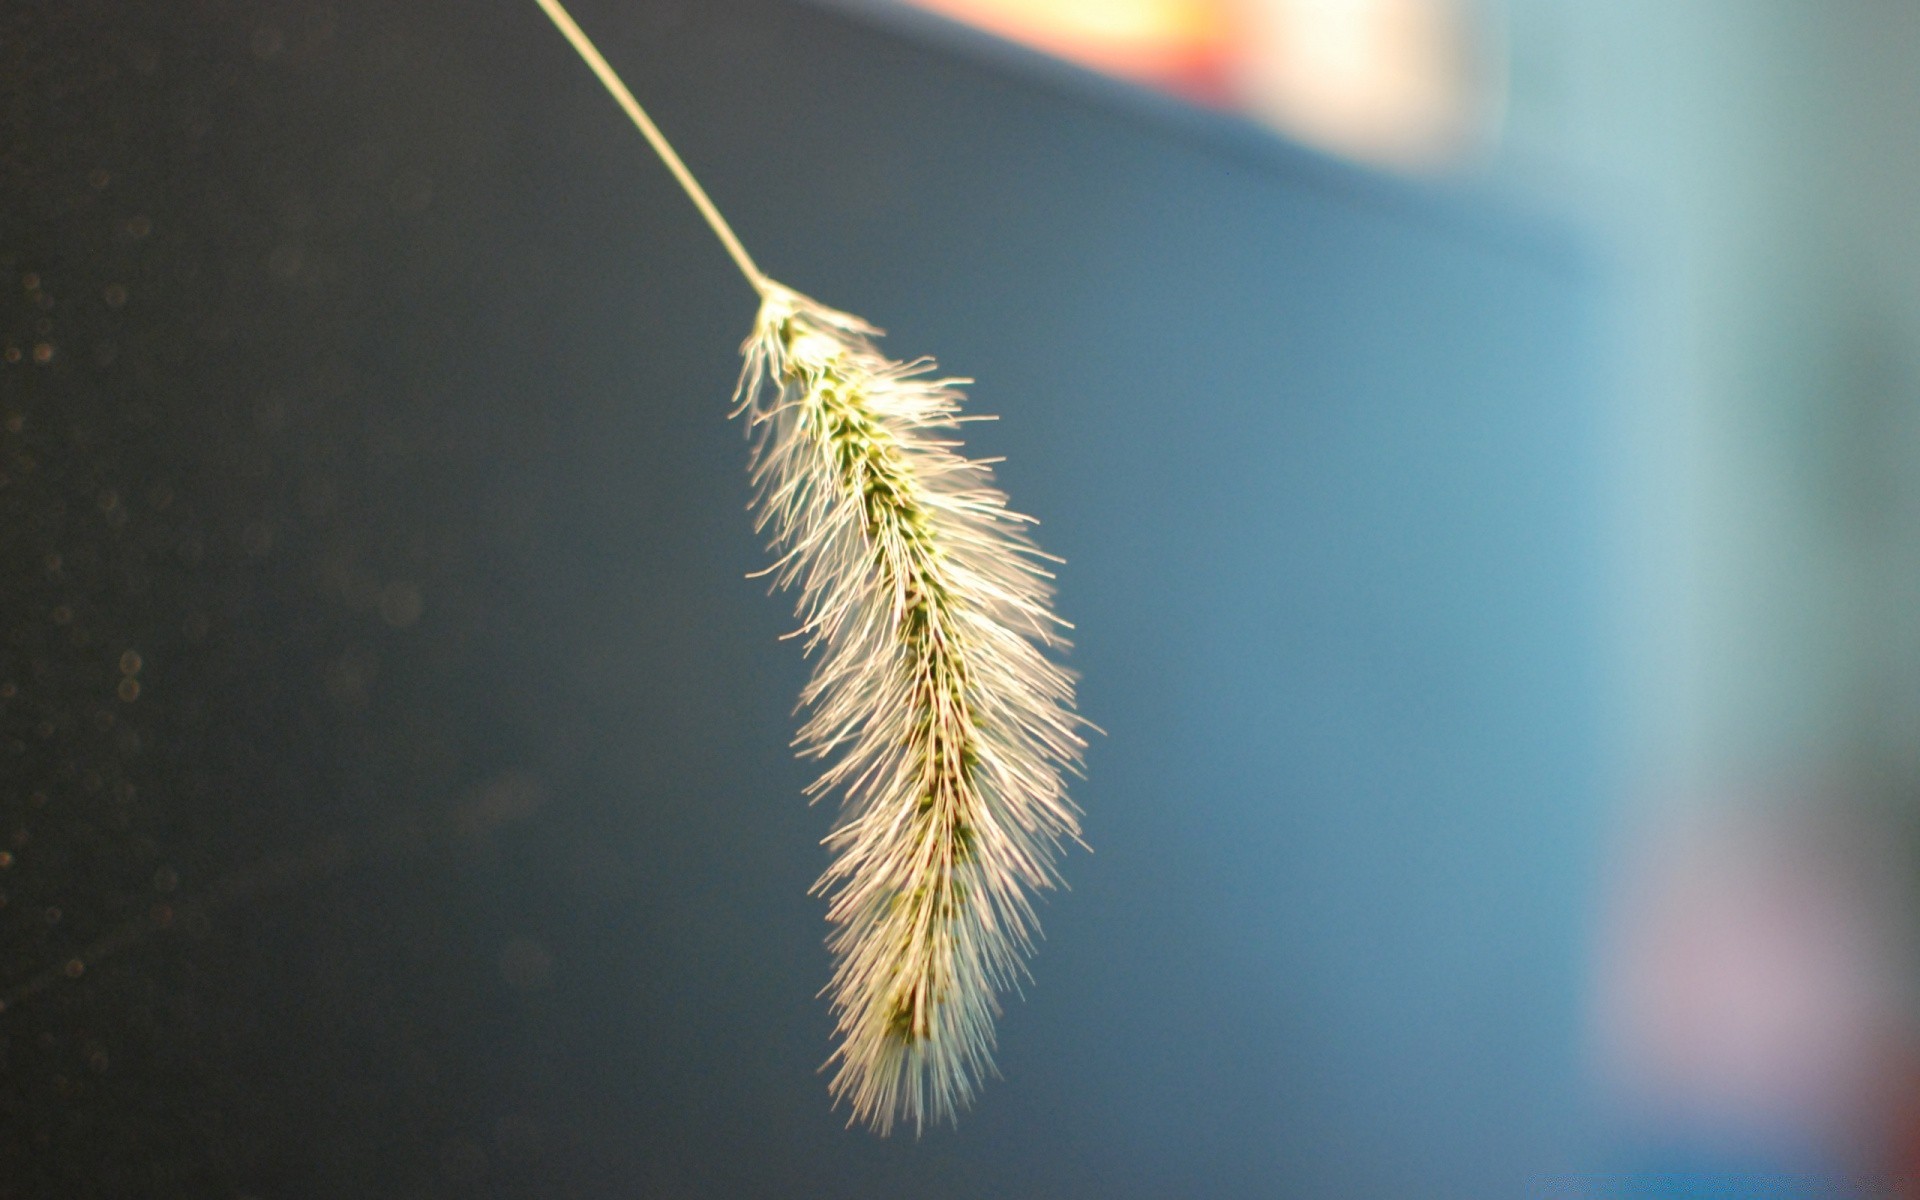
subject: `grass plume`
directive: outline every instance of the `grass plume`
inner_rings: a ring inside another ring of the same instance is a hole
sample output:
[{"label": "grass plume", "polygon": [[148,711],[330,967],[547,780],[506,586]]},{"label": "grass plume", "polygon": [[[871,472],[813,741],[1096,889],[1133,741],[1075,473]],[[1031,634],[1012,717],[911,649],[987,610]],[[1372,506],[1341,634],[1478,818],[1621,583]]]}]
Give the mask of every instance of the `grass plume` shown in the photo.
[{"label": "grass plume", "polygon": [[1043,557],[1026,534],[1030,519],[1008,511],[987,465],[956,453],[961,380],[931,377],[932,361],[894,362],[879,352],[865,323],[773,284],[748,342],[736,409],[750,422],[758,523],[779,556],[771,569],[778,584],[798,591],[799,631],[816,668],[801,701],[808,714],[797,741],[803,755],[831,761],[809,792],[842,796],[842,816],[827,840],[835,858],[815,888],[829,893],[835,971],[830,987],[839,1037],[831,1088],[857,1119],[886,1132],[897,1117],[916,1125],[955,1117],[990,1069],[998,994],[1017,983],[1036,929],[1030,892],[1054,884],[1058,844],[1078,831],[1063,779],[1084,750],[1070,675],[1043,652],[1064,647]]},{"label": "grass plume", "polygon": [[1032,520],[1008,510],[987,462],[962,456],[958,436],[962,379],[936,377],[930,358],[898,363],[878,351],[876,328],[794,292],[761,273],[698,182],[558,0],[537,0],[658,152],[762,300],[734,397],[750,431],[757,526],[773,546],[775,584],[796,592],[801,637],[815,668],[801,699],[800,754],[827,763],[807,794],[840,796],[840,814],[827,840],[832,863],[813,889],[828,896],[834,972],[828,987],[837,1030],[829,1091],[859,1121],[885,1134],[898,1122],[954,1121],[992,1068],[999,995],[1018,986],[1038,930],[1031,897],[1058,882],[1055,858],[1079,829],[1064,777],[1079,770],[1087,725],[1073,710],[1073,677],[1049,656],[1066,648],[1043,555],[1027,534]]}]

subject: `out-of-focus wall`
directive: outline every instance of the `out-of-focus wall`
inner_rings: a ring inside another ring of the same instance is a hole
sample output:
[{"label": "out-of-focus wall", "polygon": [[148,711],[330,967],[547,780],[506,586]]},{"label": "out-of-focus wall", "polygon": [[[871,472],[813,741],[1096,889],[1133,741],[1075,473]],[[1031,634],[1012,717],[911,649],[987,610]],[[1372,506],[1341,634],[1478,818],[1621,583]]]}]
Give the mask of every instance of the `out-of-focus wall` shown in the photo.
[{"label": "out-of-focus wall", "polygon": [[[1613,655],[1622,802],[1608,949],[1596,965],[1597,1039],[1663,1128],[1726,1126],[1780,1147],[1799,1137],[1809,1161],[1886,1174],[1886,1147],[1920,1140],[1898,1129],[1902,1108],[1920,1113],[1920,1023],[1911,980],[1915,828],[1920,826],[1920,227],[1920,7],[1905,0],[1135,0],[1021,0],[1022,26],[998,18],[995,0],[919,0],[1085,64],[1246,113],[1335,154],[1517,196],[1580,227],[1608,273]],[[1186,73],[1147,68],[1137,40],[1157,38]],[[1132,59],[1098,50],[1131,12]],[[1731,1036],[1725,1055],[1693,1051]]]},{"label": "out-of-focus wall", "polygon": [[909,0],[1098,69],[1251,115],[1333,152],[1390,167],[1488,178],[1584,225],[1614,274],[1619,522],[1616,566],[1620,680],[1630,722],[1622,750],[1647,796],[1725,792],[1730,780],[1838,774],[1920,789],[1920,615],[1920,507],[1920,417],[1911,412],[1920,363],[1910,349],[1920,315],[1920,241],[1907,232],[1920,195],[1920,161],[1908,117],[1920,109],[1920,10],[1896,0],[1831,5],[1813,0],[1627,0],[1597,5],[1578,0]]},{"label": "out-of-focus wall", "polygon": [[1837,140],[1849,124],[1839,51],[1847,20],[1838,7],[1781,0],[1734,0],[1680,5],[1638,0],[1599,6],[1557,0],[1509,0],[1504,16],[1511,59],[1508,112],[1495,172],[1576,215],[1595,232],[1615,266],[1620,535],[1618,569],[1623,677],[1632,721],[1628,744],[1636,775],[1655,794],[1719,790],[1730,777],[1830,770],[1857,742],[1861,515],[1846,495],[1858,486],[1872,448],[1851,431],[1842,365],[1847,228]]},{"label": "out-of-focus wall", "polygon": [[1836,7],[1841,33],[1832,73],[1848,103],[1826,132],[1835,166],[1831,175],[1814,183],[1820,202],[1835,208],[1844,233],[1836,337],[1839,365],[1835,383],[1859,458],[1835,486],[1855,544],[1852,664],[1857,669],[1853,720],[1865,752],[1896,776],[1907,793],[1920,793],[1920,227],[1920,134],[1913,115],[1920,112],[1920,9],[1901,0],[1870,0]]},{"label": "out-of-focus wall", "polygon": [[1913,830],[1920,812],[1920,242],[1913,230],[1920,203],[1920,9],[1891,0],[1829,5],[1810,0],[1617,0],[1508,0],[1497,13],[1508,48],[1507,112],[1489,174],[1582,222],[1613,266],[1616,640],[1628,780],[1608,951],[1596,970],[1600,1063],[1654,1140],[1770,1171],[1818,1165],[1913,1195],[1920,1069],[1915,1047]]},{"label": "out-of-focus wall", "polygon": [[1623,643],[1635,719],[1632,748],[1643,776],[1661,791],[1719,789],[1731,778],[1815,773],[1901,794],[1920,787],[1920,293],[1920,251],[1911,227],[1920,205],[1920,147],[1910,119],[1920,99],[1920,10],[1889,0],[1835,6],[1803,0],[1731,0],[1675,5],[1648,0],[1592,5],[1563,0],[1507,0],[1503,16],[1510,52],[1509,105],[1495,172],[1585,220],[1615,257],[1619,296]]}]

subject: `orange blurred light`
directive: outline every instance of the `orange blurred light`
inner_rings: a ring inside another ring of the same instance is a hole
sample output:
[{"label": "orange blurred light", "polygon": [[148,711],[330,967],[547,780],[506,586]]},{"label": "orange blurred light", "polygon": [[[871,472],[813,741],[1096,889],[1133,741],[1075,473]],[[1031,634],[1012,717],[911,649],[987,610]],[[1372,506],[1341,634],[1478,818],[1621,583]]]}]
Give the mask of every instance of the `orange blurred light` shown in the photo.
[{"label": "orange blurred light", "polygon": [[1478,54],[1486,29],[1468,0],[903,0],[1079,64],[1214,106],[1239,109],[1303,140],[1354,158],[1405,168],[1436,168],[1463,159],[1490,131],[1500,89]]},{"label": "orange blurred light", "polygon": [[909,0],[921,7],[1100,71],[1133,80],[1213,105],[1230,101],[1230,43],[1225,0]]}]

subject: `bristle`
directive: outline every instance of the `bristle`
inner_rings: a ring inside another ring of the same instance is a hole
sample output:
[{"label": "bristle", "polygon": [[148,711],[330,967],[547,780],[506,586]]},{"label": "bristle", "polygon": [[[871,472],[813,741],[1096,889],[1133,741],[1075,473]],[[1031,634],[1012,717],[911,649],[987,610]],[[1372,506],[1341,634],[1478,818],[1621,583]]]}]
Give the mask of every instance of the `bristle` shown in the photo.
[{"label": "bristle", "polygon": [[776,553],[773,578],[798,592],[799,633],[815,663],[797,743],[801,755],[829,761],[809,794],[839,794],[842,812],[826,842],[835,857],[815,888],[828,894],[835,970],[829,988],[837,1026],[831,1090],[857,1120],[887,1133],[895,1121],[954,1121],[992,1065],[998,995],[1022,976],[1035,932],[1032,891],[1054,885],[1059,842],[1079,835],[1064,779],[1081,761],[1085,723],[1073,711],[1073,676],[1047,656],[1065,648],[1043,559],[983,463],[956,455],[960,380],[931,378],[932,361],[893,362],[877,351],[875,328],[769,282],[735,399],[752,432],[757,521]]},{"label": "bristle", "polygon": [[886,1134],[896,1119],[955,1120],[992,1064],[997,995],[1022,975],[1036,928],[1030,893],[1057,882],[1054,863],[1061,839],[1079,837],[1062,774],[1078,770],[1086,725],[1073,711],[1073,677],[1044,653],[1064,649],[1045,560],[993,484],[988,461],[958,456],[958,412],[960,379],[929,379],[934,363],[889,361],[873,344],[880,331],[768,280],[677,153],[560,0],[536,0],[656,151],[763,302],[734,399],[753,433],[758,522],[779,555],[771,571],[779,585],[798,589],[801,630],[816,668],[801,701],[808,714],[796,742],[804,756],[831,760],[808,794],[839,793],[842,811],[827,841],[835,856],[814,890],[828,892],[835,970],[829,987],[838,1029],[831,1092],[860,1120]]}]

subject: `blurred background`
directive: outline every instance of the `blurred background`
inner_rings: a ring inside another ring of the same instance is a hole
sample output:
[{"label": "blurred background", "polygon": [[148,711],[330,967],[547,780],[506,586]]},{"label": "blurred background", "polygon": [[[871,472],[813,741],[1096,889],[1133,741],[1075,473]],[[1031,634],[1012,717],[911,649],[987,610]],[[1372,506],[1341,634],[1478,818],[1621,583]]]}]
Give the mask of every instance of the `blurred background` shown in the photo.
[{"label": "blurred background", "polygon": [[1603,253],[1613,295],[1612,429],[1621,441],[1619,597],[1637,772],[1663,780],[1722,779],[1729,772],[1862,772],[1897,788],[1916,774],[1919,621],[1907,590],[1914,575],[1911,382],[1916,250],[1908,234],[1920,173],[1907,128],[1920,16],[1902,3],[1723,2],[1591,5],[1545,0],[916,0],[916,5],[1091,68],[1254,119],[1342,158],[1527,198],[1572,222]]},{"label": "blurred background", "polygon": [[892,346],[981,379],[975,440],[1056,552],[1097,743],[1081,797],[1095,854],[1069,856],[1030,993],[1008,1004],[998,1079],[958,1130],[882,1142],[841,1129],[814,1071],[828,1046],[816,876],[828,813],[803,806],[788,709],[804,678],[780,600],[759,595],[737,431],[720,418],[752,304],[663,172],[532,5],[270,0],[26,0],[0,15],[0,1196],[1920,1196],[1920,248],[1908,228],[1920,206],[1920,7],[1882,0],[582,0],[575,8],[776,277],[893,329]]},{"label": "blurred background", "polygon": [[1826,1148],[1880,1137],[1868,1112],[1911,1107],[1911,875],[1912,831],[1920,789],[1920,345],[1920,150],[1911,131],[1920,61],[1920,11],[1905,3],[1760,0],[1601,4],[1543,0],[916,0],[922,7],[1119,77],[1249,117],[1340,157],[1525,198],[1572,221],[1606,262],[1611,620],[1624,767],[1609,946],[1598,978],[1601,1068],[1656,1139],[1694,1121],[1697,1151],[1791,1173],[1793,1129]]}]

